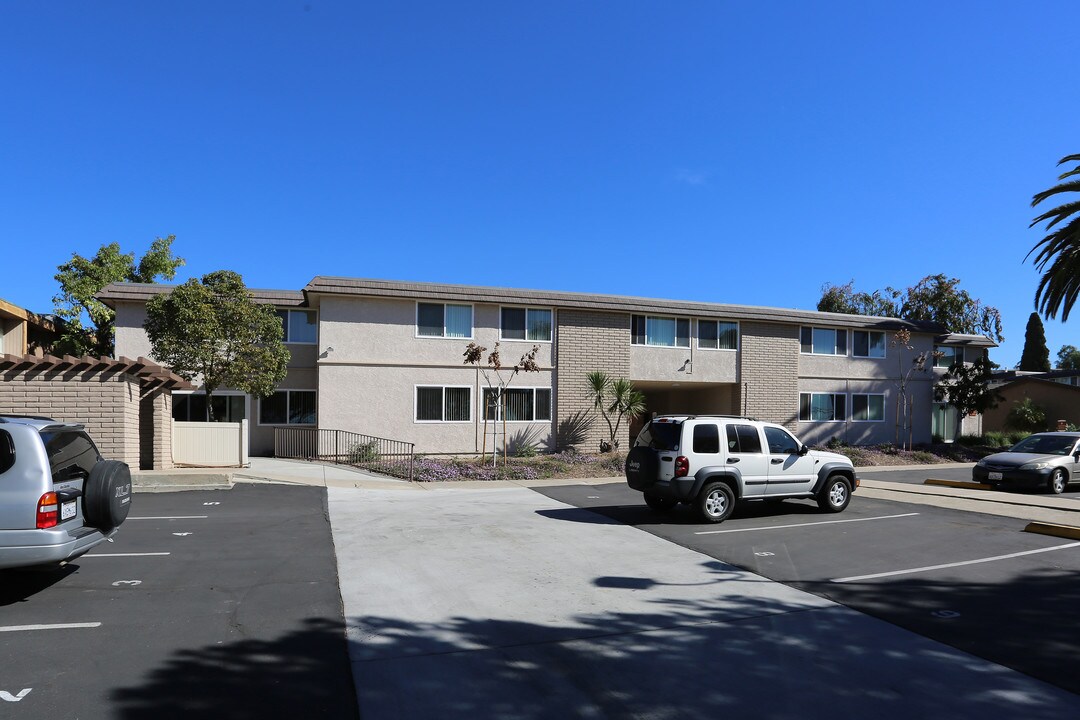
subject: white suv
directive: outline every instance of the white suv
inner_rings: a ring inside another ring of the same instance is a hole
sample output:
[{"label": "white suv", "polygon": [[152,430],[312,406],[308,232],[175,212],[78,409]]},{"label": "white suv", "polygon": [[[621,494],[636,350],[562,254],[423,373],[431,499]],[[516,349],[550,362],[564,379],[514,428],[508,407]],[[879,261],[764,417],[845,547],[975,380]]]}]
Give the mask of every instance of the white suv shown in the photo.
[{"label": "white suv", "polygon": [[741,417],[721,416],[666,415],[653,418],[640,432],[625,461],[625,476],[630,487],[643,492],[645,501],[654,510],[665,511],[680,503],[693,504],[706,522],[720,523],[730,515],[737,500],[781,500],[787,498],[813,498],[826,512],[841,512],[846,508],[858,483],[851,460],[842,455],[808,449],[782,426]]}]

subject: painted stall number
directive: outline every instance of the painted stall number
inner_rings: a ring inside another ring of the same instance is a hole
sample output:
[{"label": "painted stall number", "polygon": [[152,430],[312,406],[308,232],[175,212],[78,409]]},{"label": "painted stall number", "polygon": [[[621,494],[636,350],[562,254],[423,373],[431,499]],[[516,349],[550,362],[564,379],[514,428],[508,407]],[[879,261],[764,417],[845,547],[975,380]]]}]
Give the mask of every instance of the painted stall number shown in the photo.
[{"label": "painted stall number", "polygon": [[142,580],[122,580],[120,581],[116,581],[112,583],[113,586],[118,587],[122,585],[137,586],[141,584]]},{"label": "painted stall number", "polygon": [[203,505],[206,506],[216,506],[222,504],[219,502],[213,501],[215,502],[204,502]]},{"label": "painted stall number", "polygon": [[775,556],[775,553],[766,551],[762,551],[753,553],[757,556],[766,557],[771,556]]},{"label": "painted stall number", "polygon": [[171,533],[175,536],[184,537],[184,536],[188,536],[192,534],[191,532],[180,532],[176,533]]},{"label": "painted stall number", "polygon": [[13,695],[6,691],[0,691],[0,699],[9,702],[19,702],[31,692],[32,688],[25,688],[15,695]]}]

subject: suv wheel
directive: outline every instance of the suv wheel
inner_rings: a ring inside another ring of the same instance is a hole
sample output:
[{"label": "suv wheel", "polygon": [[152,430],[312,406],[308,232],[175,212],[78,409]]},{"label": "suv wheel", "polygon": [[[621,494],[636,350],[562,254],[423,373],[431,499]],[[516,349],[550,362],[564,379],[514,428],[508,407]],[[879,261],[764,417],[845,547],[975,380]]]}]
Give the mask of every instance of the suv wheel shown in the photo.
[{"label": "suv wheel", "polygon": [[649,493],[644,493],[644,499],[648,507],[656,511],[663,512],[670,510],[677,504],[676,500]]},{"label": "suv wheel", "polygon": [[734,493],[727,484],[720,482],[713,482],[705,485],[697,497],[696,504],[699,512],[705,521],[713,523],[719,523],[725,520],[733,511],[735,500]]},{"label": "suv wheel", "polygon": [[825,484],[820,491],[817,498],[818,505],[824,511],[836,513],[843,511],[849,503],[851,498],[851,492],[848,480],[840,475],[832,475],[827,479]]}]

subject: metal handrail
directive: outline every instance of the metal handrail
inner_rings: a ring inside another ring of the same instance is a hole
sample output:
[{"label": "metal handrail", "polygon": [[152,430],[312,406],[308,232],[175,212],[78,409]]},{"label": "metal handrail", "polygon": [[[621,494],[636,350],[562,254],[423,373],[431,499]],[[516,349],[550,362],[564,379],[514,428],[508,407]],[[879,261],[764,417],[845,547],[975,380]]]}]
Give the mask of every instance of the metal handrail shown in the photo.
[{"label": "metal handrail", "polygon": [[274,432],[274,454],[275,458],[316,460],[351,466],[413,481],[415,445],[408,442],[366,435],[349,431],[315,428],[293,428],[275,427]]}]

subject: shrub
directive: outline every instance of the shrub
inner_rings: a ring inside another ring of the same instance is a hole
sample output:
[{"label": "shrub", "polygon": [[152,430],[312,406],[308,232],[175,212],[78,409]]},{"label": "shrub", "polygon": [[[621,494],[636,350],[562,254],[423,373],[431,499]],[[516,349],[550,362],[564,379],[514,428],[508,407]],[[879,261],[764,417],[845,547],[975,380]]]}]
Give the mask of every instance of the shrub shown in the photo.
[{"label": "shrub", "polygon": [[962,435],[956,438],[954,442],[957,444],[969,447],[983,445],[987,444],[984,436],[980,435],[971,434],[969,435]]},{"label": "shrub", "polygon": [[1015,402],[1013,407],[1009,412],[1005,421],[1006,428],[1018,431],[1037,432],[1046,429],[1046,411],[1029,398],[1024,398],[1023,400]]},{"label": "shrub", "polygon": [[839,437],[833,437],[826,442],[825,445],[826,448],[834,451],[843,448],[848,447],[848,443],[847,443]]},{"label": "shrub", "polygon": [[374,440],[364,443],[358,443],[349,448],[348,463],[354,465],[360,465],[376,461],[379,457],[378,443]]},{"label": "shrub", "polygon": [[918,463],[927,464],[934,463],[936,458],[934,454],[926,451],[916,451],[912,453],[911,458],[914,462]]}]

